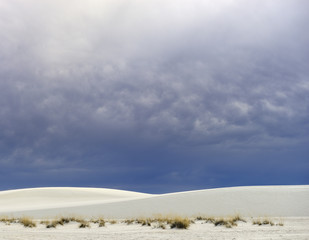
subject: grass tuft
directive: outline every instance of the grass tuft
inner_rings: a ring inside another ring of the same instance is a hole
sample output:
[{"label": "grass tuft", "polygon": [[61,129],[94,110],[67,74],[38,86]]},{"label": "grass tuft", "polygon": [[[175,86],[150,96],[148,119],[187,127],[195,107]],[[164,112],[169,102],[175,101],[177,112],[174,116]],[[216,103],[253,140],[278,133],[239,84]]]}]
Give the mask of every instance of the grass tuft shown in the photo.
[{"label": "grass tuft", "polygon": [[214,225],[217,226],[225,226],[227,228],[232,228],[233,226],[237,226],[237,224],[234,220],[233,222],[232,219],[227,219],[222,218],[215,220]]},{"label": "grass tuft", "polygon": [[58,226],[58,222],[59,221],[55,220],[51,222],[46,225],[46,228],[56,228],[57,224]]},{"label": "grass tuft", "polygon": [[6,224],[6,225],[10,225],[12,223],[18,223],[18,219],[14,218],[2,217],[0,218],[0,222],[2,222]]},{"label": "grass tuft", "polygon": [[237,222],[245,222],[246,224],[246,220],[243,218],[239,216],[241,215],[237,215],[232,217],[226,218],[219,218],[217,219],[212,217],[208,218],[204,218],[204,219],[206,222],[207,223],[212,223],[216,226],[225,226],[227,228],[231,228],[237,226]]},{"label": "grass tuft", "polygon": [[261,226],[262,225],[269,225],[273,226],[275,225],[274,222],[267,218],[266,218],[262,220],[261,219],[257,219],[252,221],[252,224],[255,225]]},{"label": "grass tuft", "polygon": [[126,219],[124,222],[128,225],[130,225],[134,223],[136,221],[132,219]]},{"label": "grass tuft", "polygon": [[170,226],[173,230],[173,228],[182,229],[188,229],[191,223],[191,221],[189,219],[185,218],[175,218],[174,220],[173,218],[170,224]]},{"label": "grass tuft", "polygon": [[25,217],[24,217],[20,219],[19,218],[19,223],[20,223],[25,227],[31,228],[36,227],[36,223],[29,218]]},{"label": "grass tuft", "polygon": [[89,222],[83,221],[84,222],[80,222],[79,228],[90,228],[90,226]]},{"label": "grass tuft", "polygon": [[115,220],[109,220],[109,223],[112,224],[112,225],[117,223],[117,221]]},{"label": "grass tuft", "polygon": [[104,227],[105,225],[105,223],[104,219],[100,218],[98,224],[99,222],[99,227]]}]

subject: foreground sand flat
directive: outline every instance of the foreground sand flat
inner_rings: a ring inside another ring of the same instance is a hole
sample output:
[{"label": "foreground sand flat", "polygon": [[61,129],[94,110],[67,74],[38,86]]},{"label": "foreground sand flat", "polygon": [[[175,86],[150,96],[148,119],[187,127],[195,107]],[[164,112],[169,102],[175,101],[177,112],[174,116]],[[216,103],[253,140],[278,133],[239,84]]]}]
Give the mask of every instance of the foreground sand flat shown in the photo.
[{"label": "foreground sand flat", "polygon": [[[274,239],[293,239],[302,240],[309,239],[309,218],[294,218],[290,217],[283,219],[285,226],[259,226],[253,225],[248,219],[248,223],[239,223],[237,227],[229,229],[221,226],[217,227],[211,224],[207,224],[202,221],[198,221],[190,226],[189,230],[173,229],[160,229],[138,225],[137,224],[127,225],[124,223],[118,223],[113,225],[109,224],[100,228],[93,223],[89,229],[79,229],[77,223],[71,223],[67,225],[58,227],[55,229],[48,229],[43,225],[39,225],[35,228],[31,229],[26,228],[18,224],[6,225],[0,222],[0,236],[1,240],[14,240],[18,239],[29,240],[37,240],[42,239],[51,240],[70,239],[74,240],[85,239],[89,240],[106,239],[124,239],[128,240],[132,239],[182,239],[186,240],[191,239]],[[278,221],[279,219],[273,218],[273,221]]]}]

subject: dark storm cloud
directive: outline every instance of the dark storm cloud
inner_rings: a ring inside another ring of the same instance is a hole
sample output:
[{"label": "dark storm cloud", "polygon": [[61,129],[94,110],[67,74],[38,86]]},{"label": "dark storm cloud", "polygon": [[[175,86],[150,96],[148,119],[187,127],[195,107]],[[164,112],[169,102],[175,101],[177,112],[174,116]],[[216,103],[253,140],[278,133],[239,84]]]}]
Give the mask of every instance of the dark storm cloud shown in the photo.
[{"label": "dark storm cloud", "polygon": [[[259,161],[274,171],[276,165],[288,176],[289,166],[297,164],[285,183],[308,183],[307,171],[309,119],[308,47],[309,35],[306,27],[309,19],[305,9],[308,3],[304,1],[202,1],[87,1],[2,1],[0,5],[0,144],[1,155],[0,163],[3,179],[33,179],[32,186],[40,179],[42,185],[69,184],[87,184],[142,189],[146,188],[140,180],[160,190],[167,181],[176,188],[189,188],[236,184],[267,184],[257,180],[264,171]],[[234,182],[230,181],[239,171],[245,172],[244,177]],[[267,183],[280,183],[281,178],[275,177]],[[84,177],[89,182],[81,183],[78,177]],[[53,177],[60,173],[60,183]],[[300,154],[298,159],[292,159],[296,152]],[[256,177],[249,175],[256,170]]]}]

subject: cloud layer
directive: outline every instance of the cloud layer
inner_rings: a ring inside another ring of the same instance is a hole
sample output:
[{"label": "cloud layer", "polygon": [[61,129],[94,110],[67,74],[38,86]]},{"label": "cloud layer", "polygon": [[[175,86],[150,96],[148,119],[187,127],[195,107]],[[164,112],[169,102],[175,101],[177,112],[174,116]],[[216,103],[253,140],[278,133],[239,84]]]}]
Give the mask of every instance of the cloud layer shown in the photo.
[{"label": "cloud layer", "polygon": [[145,1],[139,0],[77,1],[35,1],[5,0],[0,3],[0,152],[1,183],[7,178],[10,183],[1,184],[2,188],[27,186],[23,180],[28,179],[31,186],[44,185],[86,185],[116,187],[147,191],[166,191],[172,189],[189,189],[202,187],[256,184],[308,184],[308,169],[309,95],[308,65],[309,59],[309,35],[306,29],[309,17],[305,9],[308,4],[305,0],[237,1],[229,0],[215,1]]}]

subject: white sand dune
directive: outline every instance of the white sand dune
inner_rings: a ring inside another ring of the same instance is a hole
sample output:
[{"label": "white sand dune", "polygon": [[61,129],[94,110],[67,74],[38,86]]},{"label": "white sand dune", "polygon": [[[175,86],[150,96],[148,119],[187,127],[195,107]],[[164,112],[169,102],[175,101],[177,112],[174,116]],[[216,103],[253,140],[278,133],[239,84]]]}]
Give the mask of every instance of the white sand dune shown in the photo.
[{"label": "white sand dune", "polygon": [[309,185],[303,186],[271,186],[239,187],[223,188],[184,192],[156,195],[118,190],[94,188],[41,188],[14,190],[0,192],[0,215],[13,216],[17,217],[24,216],[28,216],[36,218],[50,218],[58,216],[73,215],[88,217],[94,217],[103,216],[107,218],[121,218],[144,217],[152,216],[160,214],[165,215],[171,215],[194,216],[198,215],[225,216],[239,214],[243,216],[254,217],[264,216],[275,217],[309,217]]}]

